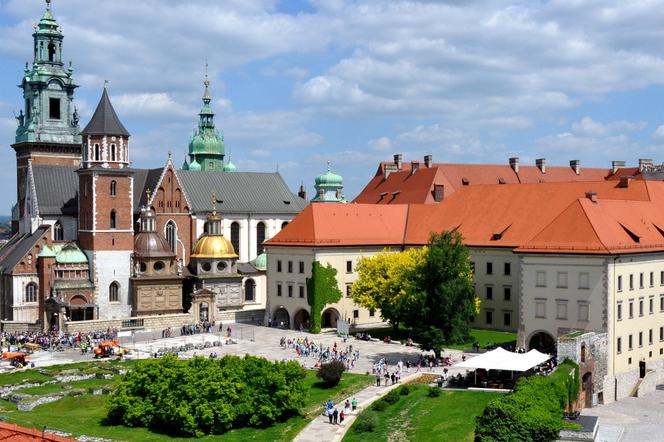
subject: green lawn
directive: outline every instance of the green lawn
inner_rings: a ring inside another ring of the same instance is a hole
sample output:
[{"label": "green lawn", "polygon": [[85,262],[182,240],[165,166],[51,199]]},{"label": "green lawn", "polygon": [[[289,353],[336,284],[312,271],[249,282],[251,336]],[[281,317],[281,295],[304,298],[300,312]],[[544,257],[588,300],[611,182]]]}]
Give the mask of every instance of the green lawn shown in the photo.
[{"label": "green lawn", "polygon": [[[106,403],[108,396],[96,396],[86,394],[78,397],[66,397],[55,402],[37,407],[29,412],[17,411],[13,404],[0,402],[0,413],[6,420],[30,427],[41,428],[45,425],[49,428],[68,432],[77,436],[82,434],[117,440],[132,441],[142,441],[193,440],[185,438],[176,438],[152,432],[147,429],[105,425]],[[208,440],[241,441],[247,440],[264,441],[290,441],[319,411],[324,401],[330,398],[337,402],[371,384],[373,379],[369,376],[345,373],[339,386],[328,389],[318,382],[314,371],[308,371],[305,382],[308,392],[305,398],[304,416],[296,416],[266,429],[246,428],[229,432],[221,436],[208,436],[201,439]],[[72,382],[68,384],[75,388],[97,387],[103,385],[111,385],[115,380],[92,379],[88,380]],[[53,390],[56,386],[46,385],[23,390],[35,394],[44,394],[55,391],[61,391],[61,385],[58,390]],[[0,375],[0,381],[6,375]]]},{"label": "green lawn", "polygon": [[401,397],[397,403],[382,411],[368,411],[376,414],[378,418],[378,423],[375,431],[367,433],[357,433],[352,426],[342,441],[347,442],[357,442],[394,440],[392,441],[407,440],[411,442],[448,441],[473,441],[475,424],[475,417],[482,413],[487,403],[496,398],[499,394],[494,393],[459,391],[443,391],[439,397],[433,398],[427,396],[428,387],[424,385],[412,385],[410,395]]},{"label": "green lawn", "polygon": [[[490,330],[476,329],[472,329],[471,334],[479,343],[482,348],[484,348],[491,344],[495,344],[516,343],[516,333]],[[357,330],[365,333],[369,333],[373,338],[382,339],[386,336],[390,336],[392,340],[404,341],[413,335],[411,331],[408,327],[401,326],[396,333],[392,327],[387,327]],[[473,341],[464,344],[450,345],[445,345],[445,348],[456,349],[461,350],[467,348],[472,348]]]}]

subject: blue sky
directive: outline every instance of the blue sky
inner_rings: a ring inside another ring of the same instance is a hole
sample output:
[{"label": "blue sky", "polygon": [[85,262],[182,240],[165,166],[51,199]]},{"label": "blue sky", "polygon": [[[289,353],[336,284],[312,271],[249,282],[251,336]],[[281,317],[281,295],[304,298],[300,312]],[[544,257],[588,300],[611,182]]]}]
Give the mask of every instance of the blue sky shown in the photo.
[{"label": "blue sky", "polygon": [[[128,1],[53,0],[53,13],[65,32],[64,59],[73,61],[78,88],[75,99],[84,125],[94,109],[105,79],[118,114],[131,133],[130,154],[135,167],[160,167],[171,150],[178,165],[183,161],[190,132],[196,127],[206,58],[209,64],[217,126],[224,131],[227,153],[242,171],[280,171],[293,190],[303,181],[311,196],[315,175],[325,170],[326,160],[345,178],[345,195],[354,197],[375,172],[378,162],[403,152],[406,162],[432,153],[436,162],[477,162],[506,163],[509,156],[519,156],[524,164],[544,156],[550,164],[566,164],[571,159],[580,159],[582,166],[609,166],[611,160],[620,159],[634,165],[642,156],[661,163],[664,144],[664,9],[658,1],[617,2],[569,0],[519,1],[277,0],[154,0]],[[0,0],[0,161],[7,166],[0,170],[0,213],[8,214],[15,198],[15,162],[12,148],[15,126],[12,114],[22,103],[18,84],[25,61],[31,61],[31,32],[45,9],[42,0]]]}]

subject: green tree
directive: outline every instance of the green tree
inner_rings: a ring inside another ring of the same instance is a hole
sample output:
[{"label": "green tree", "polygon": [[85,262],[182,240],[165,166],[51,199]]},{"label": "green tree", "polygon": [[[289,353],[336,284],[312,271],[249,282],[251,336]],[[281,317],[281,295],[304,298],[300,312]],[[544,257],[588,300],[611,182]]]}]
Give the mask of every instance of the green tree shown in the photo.
[{"label": "green tree", "polygon": [[463,244],[461,235],[455,231],[451,232],[431,233],[424,265],[420,267],[421,273],[418,278],[419,306],[411,311],[407,322],[415,329],[415,333],[422,347],[427,350],[433,350],[438,356],[444,345],[468,342],[471,338],[470,333],[470,321],[476,316],[478,304],[473,287],[473,274],[467,247]]},{"label": "green tree", "polygon": [[321,329],[321,315],[323,310],[326,305],[337,302],[341,299],[342,294],[338,287],[338,283],[336,277],[337,271],[329,264],[322,266],[319,261],[314,261],[312,267],[312,276],[306,280],[307,290],[307,300],[310,307],[310,332],[315,333],[319,333]]},{"label": "green tree", "polygon": [[379,309],[382,318],[388,321],[397,329],[399,324],[411,314],[412,309],[418,305],[418,295],[419,277],[426,258],[427,247],[417,249],[411,249],[397,253],[385,251],[374,256],[361,259],[357,266],[358,278],[351,288],[350,295],[357,304],[369,309]]}]

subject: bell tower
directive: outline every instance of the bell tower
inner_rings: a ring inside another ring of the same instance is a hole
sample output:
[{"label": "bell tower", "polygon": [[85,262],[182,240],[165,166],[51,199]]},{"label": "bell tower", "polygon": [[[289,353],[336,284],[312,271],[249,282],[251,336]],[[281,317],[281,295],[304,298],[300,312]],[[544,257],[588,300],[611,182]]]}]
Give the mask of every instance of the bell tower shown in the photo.
[{"label": "bell tower", "polygon": [[91,262],[92,277],[96,288],[96,297],[100,319],[127,317],[131,314],[129,279],[131,275],[131,257],[134,246],[133,211],[133,170],[129,168],[128,149],[129,134],[119,119],[111,103],[105,86],[99,103],[90,121],[81,133],[83,140],[83,159],[81,168],[77,170],[79,178],[79,243]]},{"label": "bell tower", "polygon": [[71,63],[66,68],[63,61],[63,35],[62,30],[52,14],[50,0],[46,0],[46,9],[39,23],[34,27],[33,40],[33,60],[31,68],[27,62],[19,87],[23,90],[23,107],[16,116],[17,124],[15,142],[12,146],[16,153],[17,167],[17,214],[22,214],[28,161],[32,160],[34,164],[63,165],[78,166],[81,159],[81,142],[78,113],[73,103],[74,91],[77,86],[72,79],[73,69]]}]

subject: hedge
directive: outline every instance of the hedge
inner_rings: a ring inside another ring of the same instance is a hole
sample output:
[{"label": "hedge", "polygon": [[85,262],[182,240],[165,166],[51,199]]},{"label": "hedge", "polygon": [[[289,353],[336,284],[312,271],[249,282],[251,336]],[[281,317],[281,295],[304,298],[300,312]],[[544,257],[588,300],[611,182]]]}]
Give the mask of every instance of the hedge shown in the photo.
[{"label": "hedge", "polygon": [[548,377],[536,376],[526,377],[519,380],[515,386],[514,391],[489,403],[482,414],[476,418],[475,440],[486,442],[501,442],[524,441],[547,442],[556,440],[563,425],[562,417],[566,406],[569,388],[570,370],[576,371],[571,382],[578,383],[578,366],[570,360],[566,360]]}]

